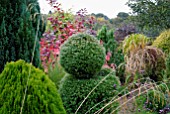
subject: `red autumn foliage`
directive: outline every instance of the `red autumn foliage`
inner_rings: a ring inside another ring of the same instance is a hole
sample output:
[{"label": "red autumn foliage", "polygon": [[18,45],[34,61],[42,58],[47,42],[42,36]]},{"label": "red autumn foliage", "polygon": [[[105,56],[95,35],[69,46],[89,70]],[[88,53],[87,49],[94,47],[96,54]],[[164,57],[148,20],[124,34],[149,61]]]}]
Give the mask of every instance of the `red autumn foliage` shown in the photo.
[{"label": "red autumn foliage", "polygon": [[74,17],[74,19],[72,22],[69,20],[67,20],[64,14],[66,12],[60,8],[61,4],[57,3],[56,4],[56,0],[46,0],[49,1],[49,4],[54,4],[51,6],[55,9],[55,13],[59,14],[55,17],[52,16],[47,19],[50,21],[51,29],[46,32],[43,34],[43,38],[41,38],[40,45],[40,53],[42,64],[46,71],[47,71],[47,68],[48,64],[55,63],[60,52],[60,47],[70,36],[79,32],[87,32],[94,35],[95,33],[95,31],[93,31],[93,26],[95,22],[95,19],[91,16],[87,16],[87,11],[86,9],[82,9],[78,11]]}]

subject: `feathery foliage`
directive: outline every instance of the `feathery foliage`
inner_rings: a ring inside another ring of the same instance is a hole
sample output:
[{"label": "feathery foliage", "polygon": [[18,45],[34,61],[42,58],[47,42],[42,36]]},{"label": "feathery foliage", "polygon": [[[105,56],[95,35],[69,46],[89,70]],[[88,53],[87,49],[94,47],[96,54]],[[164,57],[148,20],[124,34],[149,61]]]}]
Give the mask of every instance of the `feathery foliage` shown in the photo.
[{"label": "feathery foliage", "polygon": [[164,54],[161,49],[149,46],[146,47],[142,49],[139,49],[128,58],[127,57],[126,72],[127,72],[134,75],[137,73],[138,73],[143,76],[145,77],[149,77],[154,80],[157,81],[161,81],[163,77],[162,74],[162,72],[165,68],[165,58]]},{"label": "feathery foliage", "polygon": [[127,56],[131,55],[129,54],[135,52],[139,49],[142,49],[146,46],[149,41],[149,40],[150,39],[145,36],[141,34],[133,34],[131,35],[124,40],[123,43],[123,53],[127,55]]},{"label": "feathery foliage", "polygon": [[61,99],[58,93],[54,83],[49,79],[47,75],[40,70],[22,60],[18,60],[20,61],[7,63],[3,71],[0,75],[0,113],[3,114],[19,114],[23,98],[24,93],[26,86],[29,74],[29,69],[31,70],[28,85],[27,93],[25,98],[25,102],[22,110],[23,114],[66,114],[65,110],[62,103]]}]

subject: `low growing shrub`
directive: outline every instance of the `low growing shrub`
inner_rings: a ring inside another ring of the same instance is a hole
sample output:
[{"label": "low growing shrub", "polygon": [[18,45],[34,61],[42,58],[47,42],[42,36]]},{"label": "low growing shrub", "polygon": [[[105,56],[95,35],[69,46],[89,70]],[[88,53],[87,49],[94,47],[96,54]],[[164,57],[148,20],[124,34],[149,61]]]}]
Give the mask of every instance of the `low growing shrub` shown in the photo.
[{"label": "low growing shrub", "polygon": [[[0,114],[19,114],[21,110],[22,104],[24,97],[24,92],[26,87],[27,81],[28,80],[28,87],[22,112],[24,114],[66,114],[65,110],[62,103],[61,99],[54,84],[43,71],[40,70],[29,64],[24,62],[23,60],[20,60],[16,62],[7,63],[4,70],[3,71],[0,75]],[[31,69],[30,75],[29,73],[29,69]],[[29,81],[28,78],[28,76],[29,77]]]},{"label": "low growing shrub", "polygon": [[[162,82],[161,84],[158,84],[151,82],[147,83],[145,83],[146,85],[140,86],[144,88],[142,89],[141,90],[138,94],[139,95],[141,95],[135,99],[136,103],[135,101],[136,107],[136,113],[134,114],[159,114],[157,113],[162,114],[168,114],[164,112],[168,112],[168,110],[167,110],[169,106],[168,107],[169,99],[169,87],[166,83]],[[147,93],[141,94],[141,93],[145,91]],[[150,88],[151,87],[153,88]]]},{"label": "low growing shrub", "polygon": [[165,94],[161,91],[157,90],[151,90],[146,93],[148,94],[141,95],[138,99],[137,97],[136,102],[138,107],[136,108],[144,111],[143,112],[151,114],[150,113],[156,114],[160,112],[159,111],[165,107],[167,103],[166,100]]},{"label": "low growing shrub", "polygon": [[[70,75],[67,75],[62,79],[60,87],[59,92],[61,95],[63,102],[65,108],[68,113],[69,114],[74,114],[78,108],[85,98],[94,87],[104,78],[106,77],[102,76],[94,76],[93,78],[87,79],[82,79],[80,80]],[[86,114],[92,114],[94,113],[107,104],[118,92],[120,88],[120,83],[119,79],[115,76],[115,73],[110,73],[106,79],[92,92],[80,108],[77,114],[84,114],[88,111],[90,111]],[[110,112],[118,106],[118,104],[119,103],[115,102],[113,104],[106,107],[102,112],[102,113],[106,111],[106,113],[108,113]],[[95,107],[92,109],[90,109],[98,103],[101,103]],[[105,110],[109,109],[108,110],[108,111]]]}]

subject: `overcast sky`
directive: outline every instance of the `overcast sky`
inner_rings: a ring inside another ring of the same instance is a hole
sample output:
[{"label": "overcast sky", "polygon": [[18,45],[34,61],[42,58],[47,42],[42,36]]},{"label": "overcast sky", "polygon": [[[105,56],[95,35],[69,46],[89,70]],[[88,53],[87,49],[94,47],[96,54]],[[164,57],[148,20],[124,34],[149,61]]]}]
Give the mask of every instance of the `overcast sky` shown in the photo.
[{"label": "overcast sky", "polygon": [[[106,15],[110,18],[112,18],[116,17],[119,12],[124,12],[128,13],[130,12],[130,8],[126,5],[125,5],[128,0],[58,0],[58,2],[62,4],[62,8],[65,10],[67,10],[71,8],[74,13],[83,8],[86,8],[89,14],[90,13],[102,13]],[[41,8],[41,12],[44,13],[48,13],[51,9],[51,8],[46,1],[47,0],[39,0],[40,6]]]}]

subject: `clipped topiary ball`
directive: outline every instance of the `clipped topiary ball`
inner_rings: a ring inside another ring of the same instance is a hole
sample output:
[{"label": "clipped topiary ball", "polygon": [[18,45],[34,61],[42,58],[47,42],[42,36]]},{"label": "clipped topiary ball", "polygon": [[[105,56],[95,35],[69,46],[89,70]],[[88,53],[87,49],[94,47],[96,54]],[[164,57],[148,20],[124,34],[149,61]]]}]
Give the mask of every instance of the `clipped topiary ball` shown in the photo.
[{"label": "clipped topiary ball", "polygon": [[105,50],[104,48],[95,37],[87,34],[80,33],[78,34],[73,35],[61,46],[60,51],[60,63],[67,73],[71,74],[77,78],[89,78],[95,75],[101,68],[104,63],[105,57]]},{"label": "clipped topiary ball", "polygon": [[157,37],[155,41],[154,41],[152,46],[154,46],[161,49],[165,52],[166,56],[169,52],[170,54],[170,29],[165,31],[164,31]]},{"label": "clipped topiary ball", "polygon": [[[93,114],[97,111],[103,107],[108,103],[115,97],[114,101],[116,99],[115,95],[117,95],[120,89],[120,82],[118,78],[119,77],[116,77],[114,72],[112,70],[112,73],[108,74],[108,76],[101,84],[100,81],[106,76],[101,76],[99,75],[89,79],[83,79],[79,80],[72,76],[68,74],[61,80],[61,84],[59,88],[59,92],[62,98],[64,106],[68,114],[75,114],[76,111],[85,98],[98,83],[100,83],[100,84],[88,97],[82,105],[77,113],[78,114]],[[102,114],[105,112],[107,114],[109,114],[119,105],[118,102],[114,102],[105,108],[104,108],[101,113]],[[96,105],[96,107],[92,108],[92,107]],[[114,114],[116,114],[117,111],[113,113]]]},{"label": "clipped topiary ball", "polygon": [[24,97],[25,90],[29,74],[29,70],[31,67],[31,71],[28,84],[28,88],[26,94],[25,100],[22,112],[24,114],[66,114],[65,110],[63,106],[62,101],[58,93],[54,83],[49,79],[47,75],[40,70],[26,63],[22,60],[20,60],[16,62],[7,63],[4,70],[3,71],[0,75],[0,114],[19,114],[21,110],[22,104]]}]

